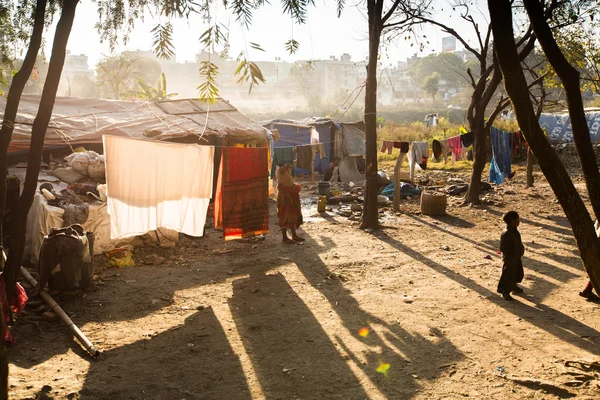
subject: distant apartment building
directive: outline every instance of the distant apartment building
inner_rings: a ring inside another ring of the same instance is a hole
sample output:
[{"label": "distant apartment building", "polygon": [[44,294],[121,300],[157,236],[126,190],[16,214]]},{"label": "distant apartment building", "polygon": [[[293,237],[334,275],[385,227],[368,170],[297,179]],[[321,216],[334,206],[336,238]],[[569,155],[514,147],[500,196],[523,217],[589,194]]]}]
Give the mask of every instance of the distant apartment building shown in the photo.
[{"label": "distant apartment building", "polygon": [[88,62],[88,56],[84,54],[74,55],[68,50],[59,85],[58,93],[66,96],[83,97],[79,89],[83,81],[93,85],[94,72],[90,68]]}]

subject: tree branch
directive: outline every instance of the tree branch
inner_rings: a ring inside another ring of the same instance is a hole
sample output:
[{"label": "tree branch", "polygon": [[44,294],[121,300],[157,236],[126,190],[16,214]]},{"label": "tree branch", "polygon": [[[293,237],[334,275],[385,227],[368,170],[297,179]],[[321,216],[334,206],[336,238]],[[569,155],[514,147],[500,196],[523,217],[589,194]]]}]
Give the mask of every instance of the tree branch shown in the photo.
[{"label": "tree branch", "polygon": [[382,19],[382,23],[384,24],[385,27],[385,24],[390,17],[391,17],[398,7],[402,0],[395,0],[394,4],[392,6],[383,17]]}]

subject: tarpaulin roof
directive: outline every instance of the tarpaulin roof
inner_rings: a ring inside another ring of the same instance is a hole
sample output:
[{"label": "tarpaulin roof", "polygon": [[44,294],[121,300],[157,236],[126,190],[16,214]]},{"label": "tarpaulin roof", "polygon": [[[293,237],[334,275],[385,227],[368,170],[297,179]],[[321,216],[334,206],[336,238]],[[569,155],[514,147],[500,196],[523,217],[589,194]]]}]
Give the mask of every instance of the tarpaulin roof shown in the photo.
[{"label": "tarpaulin roof", "polygon": [[361,156],[365,155],[366,151],[365,133],[363,128],[363,124],[359,123],[353,124],[342,124],[342,141],[343,151],[345,155],[352,156]]},{"label": "tarpaulin roof", "polygon": [[[55,103],[52,118],[46,133],[45,146],[58,146],[67,144],[102,143],[102,135],[114,135],[161,140],[169,140],[196,135],[227,137],[227,143],[264,144],[270,134],[269,131],[240,112],[225,100],[219,98],[216,103],[208,105],[198,99],[186,99],[155,102],[68,98],[58,97]],[[40,96],[24,95],[21,100],[9,153],[29,149],[32,125],[38,109]],[[0,112],[4,112],[6,99],[0,97]]]}]

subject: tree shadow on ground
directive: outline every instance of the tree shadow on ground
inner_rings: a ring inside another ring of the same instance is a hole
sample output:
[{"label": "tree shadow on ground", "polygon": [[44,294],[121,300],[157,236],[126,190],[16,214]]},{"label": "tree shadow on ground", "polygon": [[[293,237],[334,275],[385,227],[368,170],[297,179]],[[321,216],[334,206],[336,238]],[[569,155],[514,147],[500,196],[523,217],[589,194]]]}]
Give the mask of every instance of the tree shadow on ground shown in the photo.
[{"label": "tree shadow on ground", "polygon": [[397,240],[388,236],[384,231],[379,235],[386,238],[386,242],[410,257],[463,286],[474,291],[496,305],[517,316],[527,320],[534,325],[559,339],[592,353],[600,356],[600,333],[594,329],[544,304],[538,303],[533,307],[521,302],[506,302],[494,292],[470,279],[428,258]]},{"label": "tree shadow on ground", "polygon": [[413,215],[408,215],[406,216],[418,222],[431,228],[435,229],[459,239],[466,241],[478,247],[480,251],[488,253],[490,255],[496,255],[497,251],[499,247],[494,247],[489,245],[486,240],[478,241],[474,240],[461,235],[443,228],[422,218],[417,217]]},{"label": "tree shadow on ground", "polygon": [[[572,239],[573,235],[571,228],[570,230],[570,225],[566,225],[561,221],[558,226],[540,222],[520,215],[520,219],[521,223],[530,225],[553,232],[557,234],[566,236]],[[532,215],[538,218],[546,220],[552,222],[557,222],[553,220],[560,218],[555,216],[550,220],[545,216],[540,215],[532,212]],[[503,213],[492,209],[488,209],[488,212],[493,215],[498,216],[500,219],[503,215]]]},{"label": "tree shadow on ground", "polygon": [[[320,257],[316,259],[299,256],[292,259],[308,282],[323,295],[348,331],[353,335],[353,339],[361,342],[368,349],[358,354],[354,353],[341,336],[335,335],[340,346],[377,388],[385,398],[395,398],[408,399],[415,395],[416,391],[420,385],[413,374],[425,379],[436,380],[444,371],[439,367],[462,360],[464,356],[439,330],[430,329],[430,338],[405,330],[398,321],[401,316],[396,319],[397,323],[387,322],[363,309],[350,290],[346,288],[341,279],[326,279],[332,273]],[[320,237],[322,250],[329,250],[337,246],[327,237]],[[386,374],[376,373],[380,363],[390,363],[390,371]],[[367,328],[370,332],[365,338],[359,334],[360,328]],[[413,362],[413,361],[427,359],[428,363]],[[309,241],[317,241],[309,237]]]},{"label": "tree shadow on ground", "polygon": [[459,217],[447,214],[446,215],[440,216],[436,216],[432,217],[433,219],[455,227],[466,228],[472,228],[476,225]]},{"label": "tree shadow on ground", "polygon": [[80,392],[81,398],[132,399],[216,399],[220,398],[243,399],[251,399],[245,376],[238,357],[233,351],[223,329],[211,308],[206,308],[189,316],[182,325],[177,326],[146,340],[142,340],[103,353],[98,361],[91,362],[83,388]]},{"label": "tree shadow on ground", "polygon": [[360,383],[310,310],[292,289],[282,274],[267,275],[260,273],[233,282],[233,295],[228,301],[235,323],[267,399],[310,398],[364,399],[368,397]]}]

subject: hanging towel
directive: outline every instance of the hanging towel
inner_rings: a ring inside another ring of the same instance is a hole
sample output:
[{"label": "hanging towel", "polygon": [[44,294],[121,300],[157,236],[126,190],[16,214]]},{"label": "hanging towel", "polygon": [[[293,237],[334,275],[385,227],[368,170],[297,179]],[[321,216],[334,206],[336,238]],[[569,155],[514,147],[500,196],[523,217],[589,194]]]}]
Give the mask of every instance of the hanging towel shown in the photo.
[{"label": "hanging towel", "polygon": [[420,168],[425,169],[426,167],[426,161],[429,156],[429,148],[427,142],[413,142],[408,156],[409,157],[410,177],[411,180],[414,180],[414,173],[416,164],[419,164]]},{"label": "hanging towel", "polygon": [[511,161],[512,139],[512,133],[499,130],[493,126],[491,129],[492,155],[492,160],[490,166],[490,182],[497,184],[499,184],[503,182],[505,178],[511,174]]},{"label": "hanging towel", "polygon": [[221,161],[215,199],[215,212],[214,219],[216,228],[223,228],[223,237],[225,241],[268,233],[268,218],[269,210],[267,148],[242,148],[224,147]]},{"label": "hanging towel", "polygon": [[278,148],[274,148],[271,170],[271,179],[275,178],[276,168],[278,166],[282,166],[286,164],[292,164],[292,176],[295,176],[295,171],[293,166],[293,162],[295,157],[294,154],[294,147],[280,147]]},{"label": "hanging towel", "polygon": [[295,150],[297,155],[296,164],[298,168],[311,170],[312,161],[314,160],[311,145],[304,145],[300,146],[297,146]]},{"label": "hanging towel", "polygon": [[297,155],[296,163],[296,167],[303,169],[312,170],[312,163],[315,159],[317,153],[324,156],[326,154],[322,143],[318,143],[316,144],[296,146],[295,150]]},{"label": "hanging towel", "polygon": [[140,140],[106,135],[103,138],[106,161],[107,201],[107,211],[110,216],[111,232],[111,239],[116,239],[144,234],[162,227],[194,236],[203,236],[204,228],[209,201],[212,196],[213,179],[214,147]]},{"label": "hanging towel", "polygon": [[388,154],[392,154],[392,151],[394,147],[395,142],[391,141],[383,141],[380,151],[384,154],[387,149]]},{"label": "hanging towel", "polygon": [[449,138],[448,141],[450,149],[452,153],[452,160],[454,161],[459,159],[461,155],[462,149],[461,139],[460,136],[454,136],[456,137]]},{"label": "hanging towel", "polygon": [[463,147],[467,148],[471,146],[474,142],[473,132],[470,132],[460,135],[460,139]]}]

